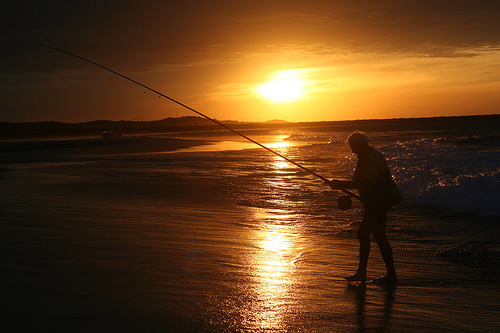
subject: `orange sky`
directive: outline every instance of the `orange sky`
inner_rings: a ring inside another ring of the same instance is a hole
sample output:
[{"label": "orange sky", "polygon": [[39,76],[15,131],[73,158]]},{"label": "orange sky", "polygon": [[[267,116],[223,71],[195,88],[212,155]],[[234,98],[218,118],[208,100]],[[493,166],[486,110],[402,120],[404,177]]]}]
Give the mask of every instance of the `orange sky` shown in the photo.
[{"label": "orange sky", "polygon": [[[77,59],[39,46],[43,43],[70,51],[114,69],[212,117],[225,120],[265,121],[271,119],[302,121],[441,116],[500,113],[500,3],[493,1],[348,1],[255,1],[242,3],[218,0],[209,2],[185,1],[179,3],[128,1],[89,1],[83,2],[49,1],[29,5],[14,3],[1,5],[2,43],[7,51],[0,54],[0,121],[56,121],[79,122],[99,119],[122,120],[152,120],[193,114],[118,77]],[[300,80],[302,89],[300,99],[279,103],[262,97],[256,88],[278,73],[291,73]]]}]

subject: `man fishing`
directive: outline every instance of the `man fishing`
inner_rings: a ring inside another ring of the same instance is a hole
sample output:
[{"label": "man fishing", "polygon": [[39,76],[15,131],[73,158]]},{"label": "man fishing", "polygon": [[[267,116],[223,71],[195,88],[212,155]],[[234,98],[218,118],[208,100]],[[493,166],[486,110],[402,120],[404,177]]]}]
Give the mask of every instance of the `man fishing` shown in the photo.
[{"label": "man fishing", "polygon": [[364,212],[363,218],[357,232],[359,243],[359,263],[357,271],[354,275],[345,278],[351,282],[363,282],[367,280],[367,266],[370,249],[370,233],[372,232],[386,266],[387,274],[375,280],[374,282],[388,284],[396,284],[397,280],[392,249],[386,235],[386,216],[390,208],[403,200],[391,176],[386,160],[382,154],[370,146],[368,137],[362,133],[352,133],[347,141],[353,153],[359,156],[353,179],[348,181],[332,180],[329,184],[331,188],[340,190],[351,189],[358,189],[363,204]]},{"label": "man fishing", "polygon": [[[368,138],[363,133],[354,133],[349,137],[348,142],[353,152],[358,155],[359,161],[352,181],[331,181],[294,161],[220,122],[164,94],[113,70],[88,59],[67,51],[47,45],[42,46],[62,52],[90,63],[136,84],[189,110],[209,120],[278,156],[320,179],[332,188],[341,190],[349,196],[362,200],[364,207],[364,216],[358,231],[358,238],[360,242],[360,250],[359,267],[356,274],[345,279],[349,281],[365,281],[367,261],[370,249],[370,233],[373,229],[374,237],[381,251],[387,267],[387,275],[379,279],[380,282],[397,282],[393,259],[392,249],[386,238],[386,224],[385,217],[390,207],[403,200],[392,179],[384,156],[370,146]],[[351,188],[359,189],[360,197],[347,190]]]}]

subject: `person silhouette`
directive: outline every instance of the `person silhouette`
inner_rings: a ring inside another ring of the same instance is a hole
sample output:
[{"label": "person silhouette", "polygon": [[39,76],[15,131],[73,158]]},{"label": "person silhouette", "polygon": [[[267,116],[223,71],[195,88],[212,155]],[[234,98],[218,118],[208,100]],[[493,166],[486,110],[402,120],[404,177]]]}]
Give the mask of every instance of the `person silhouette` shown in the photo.
[{"label": "person silhouette", "polygon": [[365,282],[367,278],[367,266],[370,249],[370,235],[373,231],[373,237],[379,248],[387,270],[387,274],[373,281],[379,283],[396,284],[398,280],[395,268],[392,249],[386,235],[386,216],[390,208],[403,200],[403,199],[393,180],[386,160],[382,154],[371,146],[368,138],[364,133],[355,132],[348,137],[347,142],[353,153],[357,155],[358,161],[352,180],[331,180],[328,185],[333,189],[339,190],[348,189],[357,189],[363,205],[363,217],[357,232],[357,236],[359,243],[359,265],[355,274],[345,278],[351,282]]}]

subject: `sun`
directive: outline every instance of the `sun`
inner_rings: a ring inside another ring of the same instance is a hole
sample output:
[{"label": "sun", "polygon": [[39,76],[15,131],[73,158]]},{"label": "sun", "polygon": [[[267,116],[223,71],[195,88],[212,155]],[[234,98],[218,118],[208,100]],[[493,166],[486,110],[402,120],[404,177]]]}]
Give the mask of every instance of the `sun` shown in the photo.
[{"label": "sun", "polygon": [[270,101],[277,102],[289,102],[301,99],[305,93],[304,87],[308,83],[301,78],[296,71],[290,70],[288,71],[282,71],[275,74],[271,80],[256,87],[256,90],[260,97],[269,99]]}]

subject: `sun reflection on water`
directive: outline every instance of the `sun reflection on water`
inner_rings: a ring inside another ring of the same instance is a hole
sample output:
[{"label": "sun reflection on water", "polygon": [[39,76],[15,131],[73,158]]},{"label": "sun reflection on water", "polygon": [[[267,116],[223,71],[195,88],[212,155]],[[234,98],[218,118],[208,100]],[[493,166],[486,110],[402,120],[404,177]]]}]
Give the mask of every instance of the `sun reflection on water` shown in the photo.
[{"label": "sun reflection on water", "polygon": [[293,146],[293,144],[289,142],[285,141],[277,141],[275,142],[267,145],[269,146],[266,147],[274,149],[281,148],[287,148]]},{"label": "sun reflection on water", "polygon": [[273,329],[282,328],[286,311],[286,305],[293,296],[290,292],[294,283],[295,265],[297,258],[300,254],[300,248],[297,235],[293,225],[289,225],[285,211],[279,211],[272,213],[266,210],[254,210],[255,217],[265,223],[257,233],[255,238],[257,250],[251,259],[251,264],[255,297],[256,301],[252,304],[251,309],[247,315],[252,327],[262,329]]},{"label": "sun reflection on water", "polygon": [[[254,249],[247,258],[248,267],[252,282],[250,302],[244,309],[243,317],[247,328],[251,330],[285,330],[291,310],[290,306],[297,304],[296,296],[293,291],[298,282],[297,263],[301,256],[304,249],[304,245],[301,239],[300,229],[296,221],[300,218],[294,208],[295,202],[289,200],[283,195],[283,191],[294,189],[296,185],[287,178],[286,173],[289,173],[293,165],[277,156],[274,156],[271,162],[272,174],[264,178],[260,194],[266,198],[266,208],[249,207],[251,220],[255,222],[256,227],[251,237]],[[278,141],[275,146],[280,153],[286,154],[290,144]]]},{"label": "sun reflection on water", "polygon": [[287,168],[292,164],[286,161],[282,161],[278,160],[271,164],[277,169],[278,172],[284,171],[282,170]]}]

